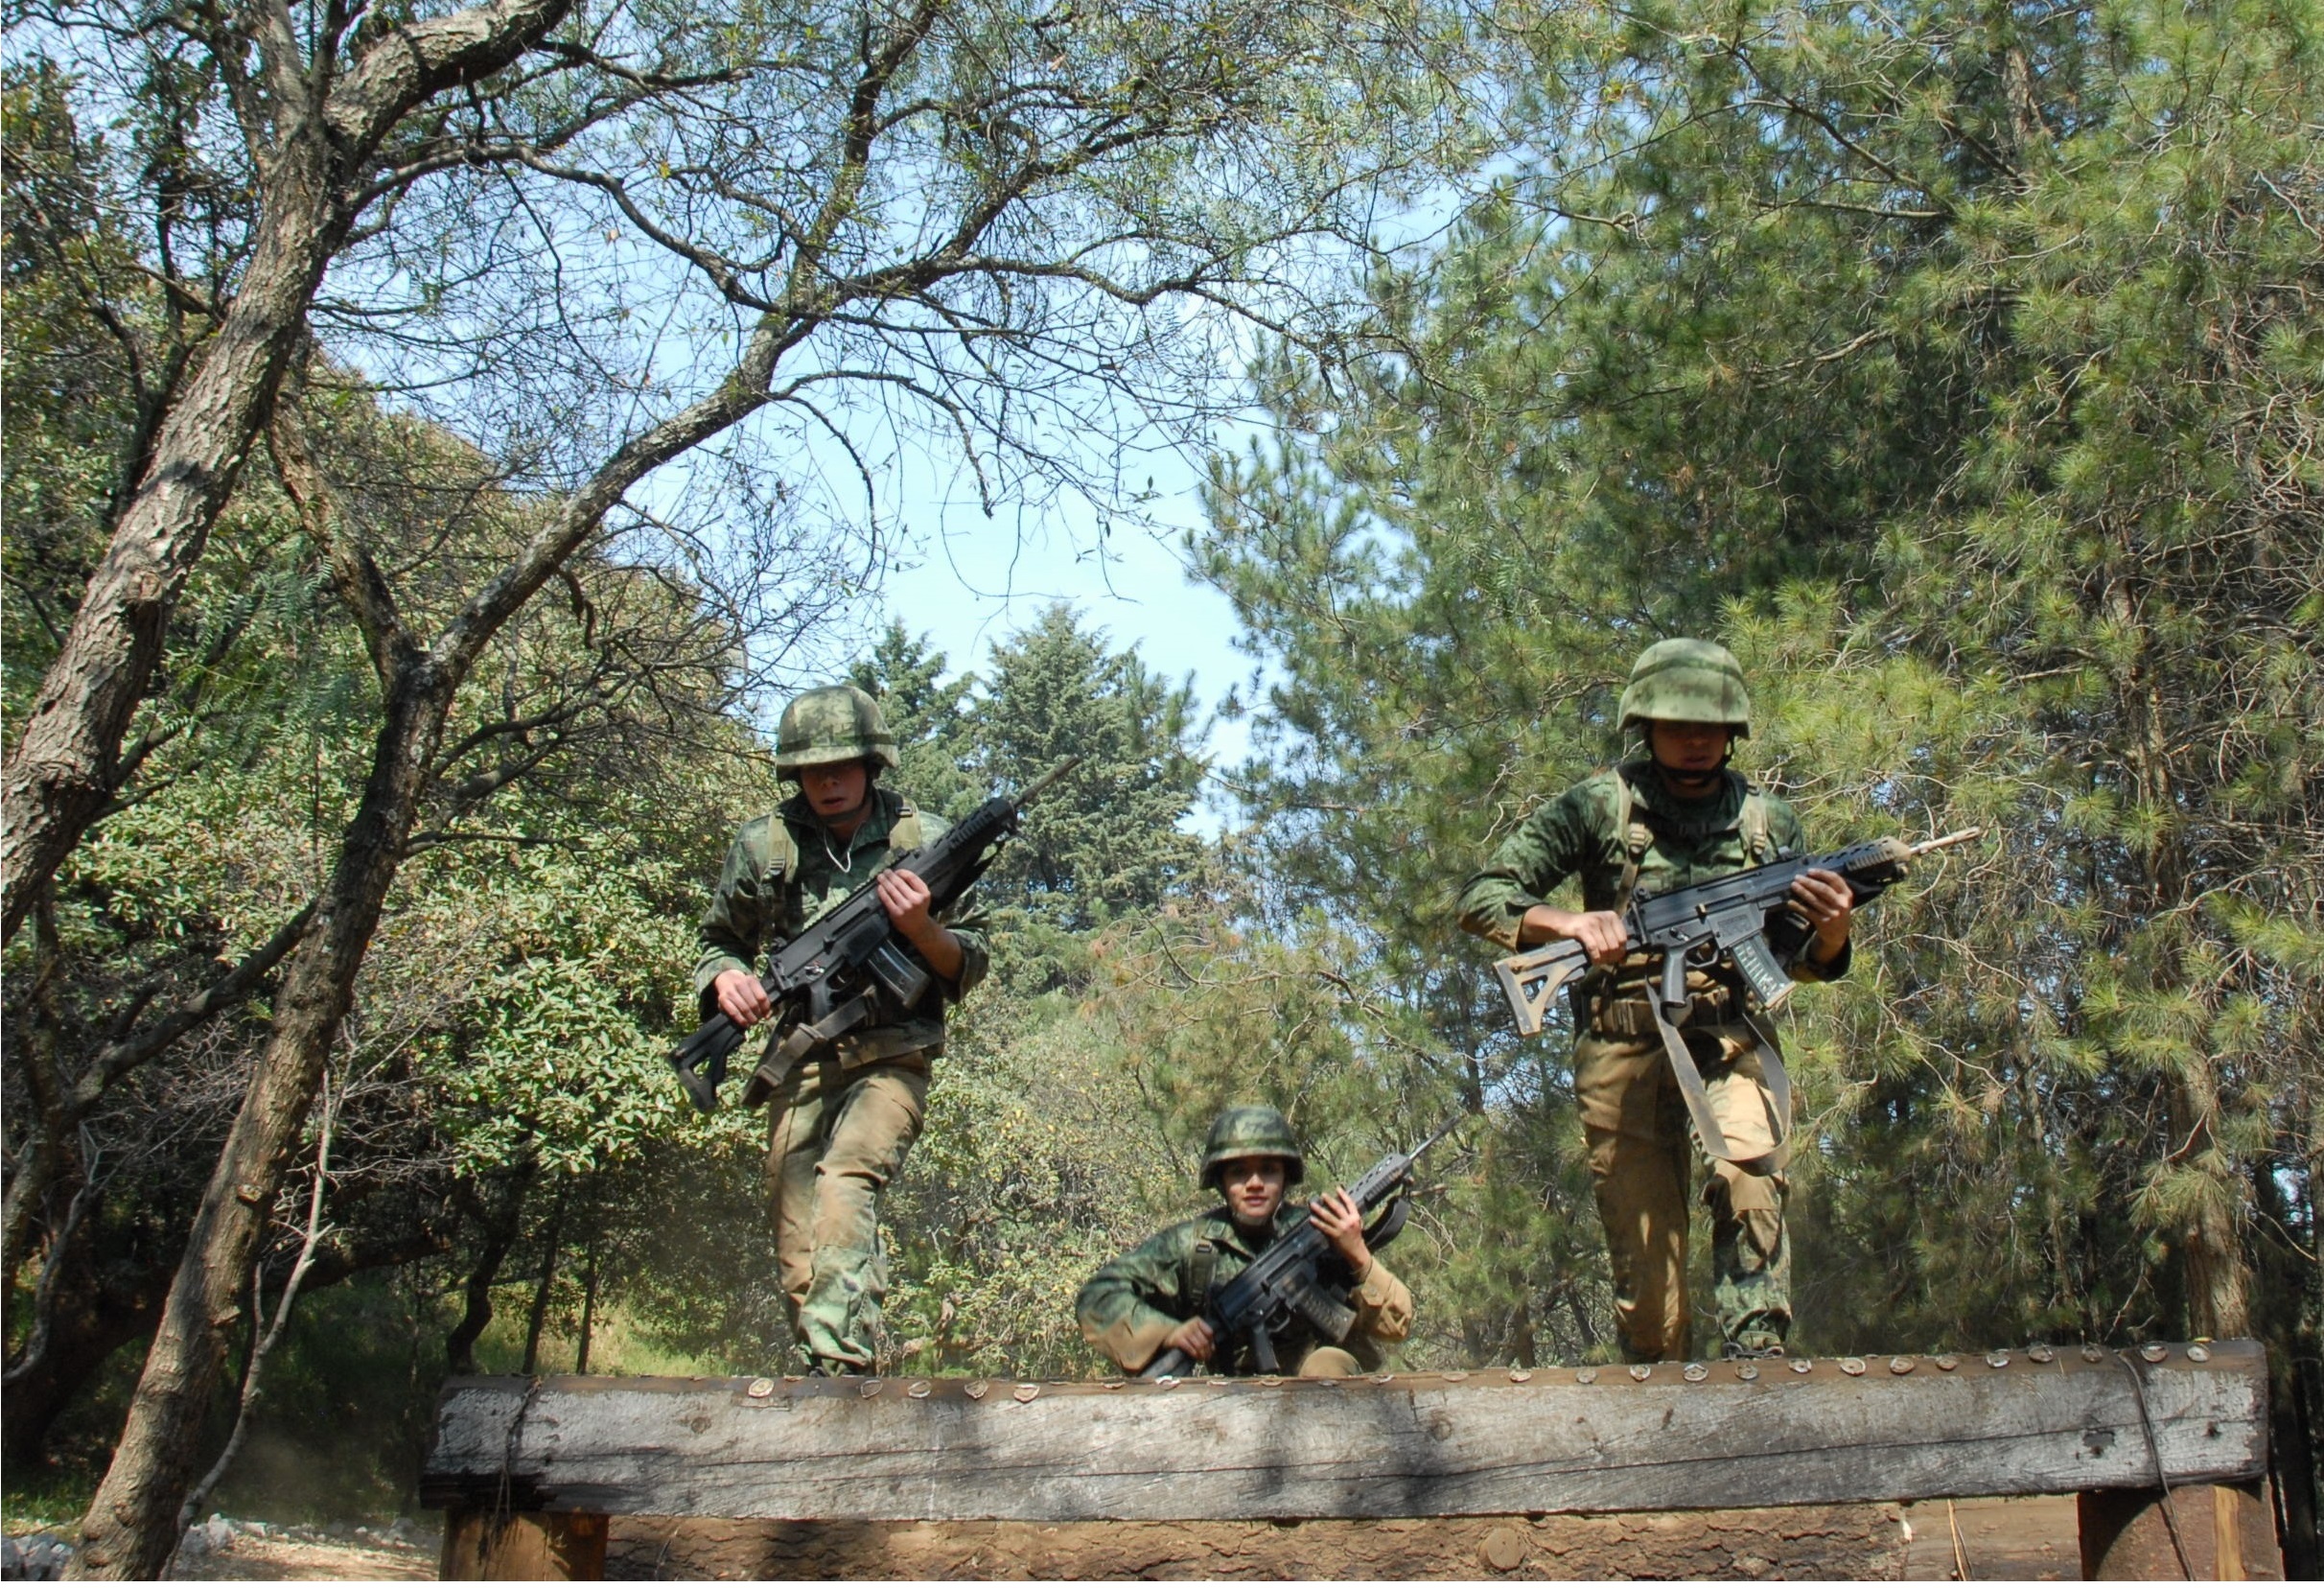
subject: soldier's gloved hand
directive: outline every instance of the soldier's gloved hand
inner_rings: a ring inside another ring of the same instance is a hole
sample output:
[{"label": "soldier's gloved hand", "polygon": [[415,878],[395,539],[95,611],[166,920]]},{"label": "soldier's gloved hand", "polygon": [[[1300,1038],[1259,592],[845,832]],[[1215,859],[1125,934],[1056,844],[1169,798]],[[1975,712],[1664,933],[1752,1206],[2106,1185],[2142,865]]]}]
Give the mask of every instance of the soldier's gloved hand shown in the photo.
[{"label": "soldier's gloved hand", "polygon": [[736,969],[721,972],[713,981],[713,991],[720,1011],[738,1026],[746,1028],[768,1016],[772,1012],[772,1005],[759,979],[746,970]]},{"label": "soldier's gloved hand", "polygon": [[1311,1223],[1328,1239],[1354,1274],[1360,1279],[1372,1259],[1363,1236],[1363,1223],[1360,1209],[1343,1186],[1315,1200],[1310,1210]]},{"label": "soldier's gloved hand", "polygon": [[1182,1323],[1163,1340],[1162,1351],[1176,1349],[1198,1361],[1207,1360],[1215,1347],[1215,1337],[1206,1320],[1198,1317]]}]

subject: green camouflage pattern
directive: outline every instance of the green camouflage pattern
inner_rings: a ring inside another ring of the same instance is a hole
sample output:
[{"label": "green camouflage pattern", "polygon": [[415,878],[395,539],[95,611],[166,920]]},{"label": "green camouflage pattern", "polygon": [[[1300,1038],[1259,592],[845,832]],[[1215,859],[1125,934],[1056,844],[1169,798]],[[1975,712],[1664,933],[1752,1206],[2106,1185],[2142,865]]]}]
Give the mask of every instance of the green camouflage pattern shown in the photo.
[{"label": "green camouflage pattern", "polygon": [[1206,1186],[1213,1183],[1219,1165],[1235,1157],[1274,1156],[1287,1160],[1290,1184],[1297,1184],[1304,1179],[1304,1159],[1287,1120],[1280,1111],[1269,1106],[1243,1105],[1225,1108],[1213,1123],[1206,1141],[1199,1181]]},{"label": "green camouflage pattern", "polygon": [[[774,812],[744,824],[731,847],[711,901],[698,927],[701,953],[692,977],[703,1019],[716,1010],[711,985],[725,969],[756,969],[768,954],[867,881],[895,856],[889,838],[906,805],[896,792],[873,785],[871,811],[846,843],[830,837],[802,794],[784,800]],[[944,1034],[944,1002],[958,1000],[984,979],[989,963],[982,915],[973,908],[973,892],[942,919],[960,940],[964,961],[957,983],[940,983],[943,995],[890,1020],[850,1033],[832,1045],[835,1055],[849,1064],[922,1050],[941,1051]],[[796,853],[796,872],[786,886],[781,877],[774,827],[783,824]],[[933,842],[950,825],[932,813],[918,812],[922,843]]]},{"label": "green camouflage pattern", "polygon": [[831,1063],[803,1065],[789,1078],[771,1113],[767,1175],[780,1281],[798,1344],[809,1362],[832,1371],[874,1372],[888,1345],[881,1311],[890,1277],[877,1220],[880,1196],[901,1169],[924,1121],[929,1075],[924,1058],[917,1056],[848,1069]]},{"label": "green camouflage pattern", "polygon": [[[1308,1206],[1288,1202],[1278,1209],[1267,1238],[1254,1244],[1220,1207],[1168,1227],[1101,1267],[1079,1291],[1075,1312],[1086,1341],[1127,1371],[1140,1370],[1156,1356],[1169,1333],[1202,1310],[1203,1295],[1197,1247],[1207,1240],[1214,1249],[1208,1283],[1223,1287],[1273,1242],[1308,1223]],[[1376,1256],[1347,1298],[1358,1319],[1344,1346],[1366,1370],[1376,1370],[1383,1360],[1381,1345],[1405,1339],[1409,1330],[1413,1308],[1407,1288]],[[1302,1321],[1275,1342],[1279,1361],[1290,1367],[1321,1343]],[[1236,1342],[1212,1358],[1202,1371],[1214,1373],[1256,1372],[1247,1342]],[[1327,1261],[1323,1273],[1330,1277],[1336,1265]]]},{"label": "green camouflage pattern", "polygon": [[1673,638],[1649,646],[1637,660],[1619,704],[1619,725],[1625,730],[1637,723],[1652,721],[1726,724],[1739,737],[1749,736],[1751,707],[1742,670],[1731,653],[1716,642]]},{"label": "green camouflage pattern", "polygon": [[[1714,879],[1775,857],[1752,852],[1746,804],[1760,801],[1769,850],[1806,852],[1805,829],[1788,804],[1728,770],[1716,794],[1685,801],[1667,791],[1651,763],[1640,759],[1588,778],[1530,813],[1461,891],[1457,917],[1464,929],[1514,951],[1524,913],[1570,878],[1579,880],[1585,910],[1619,910],[1631,842],[1621,819],[1623,782],[1629,786],[1630,818],[1647,839],[1638,858],[1637,884],[1653,894]],[[1688,1192],[1696,1156],[1688,1122],[1658,1036],[1618,1036],[1592,1024],[1580,1033],[1575,1049],[1575,1087],[1615,1273],[1617,1327],[1626,1358],[1649,1362],[1691,1350],[1685,1275]],[[1704,1159],[1702,1199],[1710,1209],[1713,1305],[1722,1338],[1754,1349],[1780,1343],[1791,1319],[1790,1253],[1783,1214],[1787,1188],[1783,1176],[1752,1176],[1733,1164]],[[1749,1078],[1751,1096],[1764,1097],[1750,1027],[1682,1028],[1719,1107],[1728,1069]],[[1617,969],[1606,996],[1640,996],[1657,967],[1655,956],[1638,953]],[[1825,967],[1801,960],[1791,970],[1797,981],[1824,981],[1848,973],[1852,943]],[[1688,972],[1688,987],[1700,993],[1721,978],[1716,970]]]},{"label": "green camouflage pattern", "polygon": [[788,704],[779,723],[777,768],[779,773],[792,773],[807,767],[870,759],[892,770],[899,763],[895,739],[876,698],[852,686],[839,685],[804,691]]},{"label": "green camouflage pattern", "polygon": [[[1729,770],[1719,792],[1704,801],[1684,801],[1666,791],[1649,762],[1636,761],[1594,775],[1534,809],[1495,852],[1486,867],[1464,884],[1457,906],[1460,926],[1512,951],[1523,915],[1569,878],[1578,878],[1587,910],[1618,910],[1629,902],[1620,896],[1627,853],[1616,779],[1627,779],[1632,792],[1632,820],[1644,826],[1650,840],[1638,864],[1638,884],[1654,894],[1721,877],[1774,857],[1751,855],[1744,829],[1744,805],[1753,788],[1741,775]],[[1807,847],[1804,828],[1788,803],[1762,791],[1769,841],[1780,852],[1802,852]],[[1829,966],[1798,965],[1792,973],[1801,981],[1831,980],[1844,974],[1853,953],[1851,945]]]}]

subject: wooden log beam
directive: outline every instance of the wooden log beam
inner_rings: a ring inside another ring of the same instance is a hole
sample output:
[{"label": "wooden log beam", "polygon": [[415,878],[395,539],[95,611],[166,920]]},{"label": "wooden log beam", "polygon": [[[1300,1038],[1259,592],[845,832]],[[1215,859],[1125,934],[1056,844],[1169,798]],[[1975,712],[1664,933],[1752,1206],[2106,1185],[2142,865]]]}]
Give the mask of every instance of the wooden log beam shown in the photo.
[{"label": "wooden log beam", "polygon": [[1689,1509],[2083,1491],[2252,1482],[2265,1472],[2266,1362],[2256,1343],[2120,1354],[2066,1347],[1978,1355],[1657,1366],[1640,1380],[1622,1366],[1384,1375],[1370,1380],[1195,1380],[1176,1385],[890,1379],[463,1379],[448,1385],[421,1490],[428,1504],[470,1508],[788,1520],[1066,1520],[1402,1517]]}]

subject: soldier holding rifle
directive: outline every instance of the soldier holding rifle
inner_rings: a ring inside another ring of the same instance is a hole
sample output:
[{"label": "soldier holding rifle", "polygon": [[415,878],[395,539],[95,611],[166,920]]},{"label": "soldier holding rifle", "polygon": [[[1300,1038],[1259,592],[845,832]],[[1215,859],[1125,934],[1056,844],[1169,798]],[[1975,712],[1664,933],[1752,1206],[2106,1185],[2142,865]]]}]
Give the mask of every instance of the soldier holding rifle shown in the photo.
[{"label": "soldier holding rifle", "polygon": [[[1688,1108],[1658,1021],[1661,954],[1631,952],[1622,910],[1638,889],[1656,895],[1805,852],[1805,834],[1793,809],[1728,767],[1734,742],[1750,733],[1750,706],[1740,666],[1722,645],[1681,638],[1653,644],[1637,660],[1619,706],[1621,730],[1639,732],[1647,755],[1588,779],[1534,810],[1461,892],[1460,925],[1511,950],[1566,939],[1587,950],[1592,970],[1575,986],[1575,1083],[1601,1219],[1608,1236],[1621,1350],[1630,1362],[1681,1359],[1693,1354],[1685,1259],[1692,1164]],[[1779,1355],[1792,1319],[1784,1213],[1789,1099],[1773,1036],[1750,1009],[1732,958],[1722,955],[1707,965],[1688,964],[1673,1036],[1697,1070],[1726,1155],[1708,1156],[1703,1195],[1710,1210],[1716,1321],[1731,1355]],[[1853,894],[1845,877],[1813,868],[1791,883],[1791,901],[1806,936],[1789,974],[1802,982],[1839,978],[1848,968]],[[1562,910],[1544,900],[1568,876],[1580,879],[1583,909]]]},{"label": "soldier holding rifle", "polygon": [[[1220,1194],[1223,1205],[1163,1230],[1101,1268],[1081,1289],[1076,1310],[1085,1339],[1125,1369],[1140,1372],[1166,1356],[1205,1364],[1212,1373],[1250,1373],[1288,1367],[1301,1377],[1349,1377],[1381,1365],[1380,1343],[1404,1340],[1413,1319],[1411,1296],[1367,1243],[1363,1208],[1344,1186],[1305,1206],[1286,1203],[1286,1193],[1304,1177],[1304,1159],[1282,1114],[1272,1108],[1247,1105],[1223,1109],[1208,1133],[1201,1182]],[[1209,1316],[1220,1293],[1305,1224],[1319,1231],[1331,1253],[1317,1283],[1333,1294],[1311,1310],[1336,1321],[1336,1342],[1321,1332],[1313,1319],[1294,1312],[1282,1319],[1283,1334],[1221,1338]]]},{"label": "soldier holding rifle", "polygon": [[703,950],[693,977],[705,1020],[720,1012],[738,1026],[752,1026],[776,1012],[753,966],[872,879],[889,922],[933,976],[926,992],[906,1008],[891,993],[874,988],[875,1010],[850,1030],[808,1047],[795,1063],[764,1063],[745,1093],[745,1103],[773,1102],[767,1173],[782,1288],[800,1343],[815,1371],[868,1372],[874,1366],[887,1277],[877,1229],[877,1195],[899,1170],[921,1127],[932,1062],[943,1049],[946,1003],[956,1001],[985,976],[988,958],[977,918],[933,911],[928,884],[890,860],[937,840],[948,825],[878,784],[879,774],[898,763],[894,740],[876,700],[858,689],[840,686],[805,691],[790,704],[779,722],[777,769],[799,783],[796,794],[739,829],[699,932]]}]

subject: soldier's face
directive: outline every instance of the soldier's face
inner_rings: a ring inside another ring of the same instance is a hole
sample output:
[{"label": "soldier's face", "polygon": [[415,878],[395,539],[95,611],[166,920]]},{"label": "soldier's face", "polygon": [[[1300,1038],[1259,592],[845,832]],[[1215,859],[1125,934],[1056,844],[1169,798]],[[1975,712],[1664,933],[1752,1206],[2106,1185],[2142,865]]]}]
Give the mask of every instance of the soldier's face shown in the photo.
[{"label": "soldier's face", "polygon": [[1219,1167],[1220,1181],[1234,1222],[1253,1228],[1269,1224],[1283,1201],[1288,1184],[1288,1167],[1285,1160],[1275,1156],[1258,1156],[1227,1159]]},{"label": "soldier's face", "polygon": [[1689,779],[1706,777],[1718,771],[1725,760],[1733,731],[1724,724],[1661,721],[1649,722],[1649,744],[1654,761],[1667,771]]},{"label": "soldier's face", "polygon": [[840,821],[859,811],[865,803],[870,785],[869,772],[865,761],[856,761],[807,767],[799,772],[800,785],[815,814],[827,823]]}]

